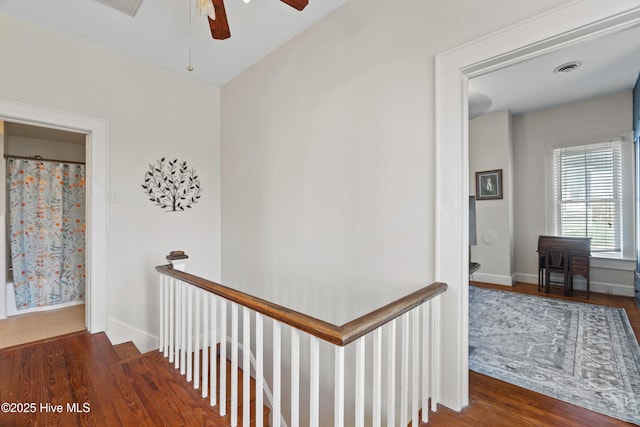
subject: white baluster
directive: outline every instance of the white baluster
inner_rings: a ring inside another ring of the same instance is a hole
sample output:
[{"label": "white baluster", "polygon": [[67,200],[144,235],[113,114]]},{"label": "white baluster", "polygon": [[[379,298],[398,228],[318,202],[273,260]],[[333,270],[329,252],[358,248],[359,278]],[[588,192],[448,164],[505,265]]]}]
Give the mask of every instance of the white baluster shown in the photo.
[{"label": "white baluster", "polygon": [[238,416],[238,304],[231,302],[231,374],[231,426],[233,427],[237,426]]},{"label": "white baluster", "polygon": [[180,364],[180,358],[182,334],[182,282],[174,279],[175,285],[175,347],[174,368],[179,370]]},{"label": "white baluster", "polygon": [[169,302],[173,297],[171,294],[171,286],[168,284],[171,282],[171,278],[167,276],[164,284],[165,288],[164,295],[164,357],[169,357],[169,344],[171,340],[171,318],[172,318],[170,310],[171,310],[171,305]]},{"label": "white baluster", "polygon": [[382,373],[381,369],[382,369],[381,361],[382,357],[382,347],[381,343],[382,337],[382,328],[380,327],[373,332],[373,409],[373,419],[372,421],[373,427],[381,427],[381,398],[382,382],[381,377]]},{"label": "white baluster", "polygon": [[181,330],[180,371],[181,375],[185,375],[186,371],[186,351],[187,329],[187,304],[187,295],[187,284],[181,281]]},{"label": "white baluster", "polygon": [[175,317],[175,279],[171,278],[169,280],[170,297],[169,302],[169,361],[171,364],[174,360],[174,343],[175,335],[174,337]]},{"label": "white baluster", "polygon": [[387,426],[395,426],[395,412],[396,390],[396,321],[395,319],[388,323],[388,352],[387,369],[388,381],[387,404]]},{"label": "white baluster", "polygon": [[300,338],[298,330],[294,328],[291,328],[291,427],[299,427],[299,396],[300,374],[299,370],[300,348]]},{"label": "white baluster", "polygon": [[411,372],[412,392],[412,426],[419,426],[419,404],[420,400],[419,385],[420,372],[419,355],[419,348],[420,350],[419,342],[420,334],[419,336],[420,329],[419,316],[420,312],[419,307],[412,309],[411,314],[413,323],[412,328],[412,368]]},{"label": "white baluster", "polygon": [[[202,354],[202,397],[205,398],[207,397],[209,382],[208,382],[210,374],[209,371],[209,352],[210,346],[208,345],[209,333],[209,303],[210,297],[208,292],[203,292],[202,298],[203,310],[203,331]],[[215,368],[215,365],[211,365]]]},{"label": "white baluster", "polygon": [[256,362],[256,397],[255,401],[256,409],[255,411],[256,415],[256,427],[263,427],[264,407],[263,399],[264,379],[264,369],[263,365],[264,360],[263,349],[263,317],[260,313],[255,313],[255,324],[256,346],[255,356]]},{"label": "white baluster", "polygon": [[281,327],[280,323],[274,319],[273,324],[273,400],[273,427],[280,427],[281,401]]},{"label": "white baluster", "polygon": [[187,372],[186,376],[188,382],[192,380],[193,358],[193,286],[189,285],[187,291]]},{"label": "white baluster", "polygon": [[227,301],[222,298],[220,309],[220,321],[221,325],[220,330],[221,334],[219,339],[220,343],[220,356],[219,363],[220,381],[219,396],[220,394],[219,405],[220,416],[226,416],[226,375],[227,353],[226,341],[227,333]]},{"label": "white baluster", "polygon": [[407,409],[409,401],[408,399],[409,363],[409,316],[405,313],[402,317],[402,331],[401,354],[401,393],[400,397],[401,407],[400,421],[402,425],[408,424],[408,418]]},{"label": "white baluster", "polygon": [[165,323],[166,311],[164,301],[165,303],[165,294],[167,283],[167,276],[161,273],[160,278],[160,305],[159,303],[160,311],[160,323],[159,346],[159,351],[162,352],[165,348],[165,336],[166,338],[165,329]]},{"label": "white baluster", "polygon": [[365,392],[364,388],[365,378],[365,337],[360,337],[356,343],[356,393],[355,402],[356,400],[355,409],[355,427],[364,427]]},{"label": "white baluster", "polygon": [[[429,380],[430,388],[430,394],[431,410],[436,413],[437,410],[437,406],[440,399],[439,393],[440,385],[440,357],[438,351],[430,352],[430,360],[431,360]],[[430,349],[436,348],[437,349],[440,342],[440,331],[439,322],[440,316],[441,298],[437,298],[434,300],[430,300],[430,319],[431,325],[429,337],[430,343]]]},{"label": "white baluster", "polygon": [[250,369],[251,371],[250,362],[251,347],[250,338],[250,310],[243,306],[243,341],[242,345],[243,351],[243,398],[242,402],[243,414],[243,427],[249,427],[250,421],[250,410],[251,406],[250,397]]},{"label": "white baluster", "polygon": [[429,414],[429,398],[431,391],[429,382],[430,372],[430,300],[422,305],[423,313],[423,325],[422,340],[423,354],[422,358],[423,362],[422,375],[422,416],[421,418],[423,423],[427,423]]},{"label": "white baluster", "polygon": [[194,360],[194,389],[198,389],[200,386],[200,337],[201,314],[200,310],[201,300],[201,293],[202,291],[198,288],[196,288],[194,297],[195,299],[194,303],[195,305],[195,327]]},{"label": "white baluster", "polygon": [[310,336],[310,420],[309,425],[312,427],[318,427],[319,423],[319,344],[318,339],[314,336]]},{"label": "white baluster", "polygon": [[344,407],[345,391],[344,382],[345,370],[344,372],[345,364],[345,351],[343,346],[335,346],[335,376],[334,385],[335,389],[334,408],[334,427],[344,427]]},{"label": "white baluster", "polygon": [[214,295],[210,295],[209,297],[211,305],[211,313],[210,317],[211,327],[210,352],[211,379],[210,382],[210,405],[215,407],[217,396],[217,375],[216,377],[217,369],[217,347],[218,343],[217,332],[217,304],[218,298]]}]

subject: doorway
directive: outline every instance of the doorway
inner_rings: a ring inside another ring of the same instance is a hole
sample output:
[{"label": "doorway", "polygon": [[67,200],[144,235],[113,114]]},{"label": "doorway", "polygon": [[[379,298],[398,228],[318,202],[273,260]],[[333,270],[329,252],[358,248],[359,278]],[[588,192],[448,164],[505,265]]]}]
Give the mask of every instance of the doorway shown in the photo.
[{"label": "doorway", "polygon": [[[108,122],[102,119],[54,110],[43,107],[24,104],[12,101],[0,100],[0,120],[81,133],[86,135],[86,160],[87,168],[86,191],[87,195],[86,222],[86,271],[85,324],[89,332],[93,333],[107,331],[107,304],[108,300],[107,281],[107,162]],[[0,292],[0,306],[5,305],[4,294]]]},{"label": "doorway", "polygon": [[436,57],[436,130],[436,279],[449,284],[448,298],[443,298],[438,321],[447,327],[446,340],[440,341],[442,352],[434,363],[443,378],[440,389],[441,403],[455,410],[459,410],[468,405],[469,388],[468,357],[468,229],[469,164],[468,153],[468,79],[586,39],[612,33],[640,24],[640,9],[636,2],[614,1],[604,5],[600,2],[585,1],[573,3],[477,41],[443,53]]},{"label": "doorway", "polygon": [[[0,321],[0,348],[61,335],[85,329],[85,237],[86,197],[85,188],[86,134],[7,121],[2,123],[4,164],[6,185],[0,189],[0,218],[4,218],[5,238],[2,275],[5,280],[0,280],[0,290],[5,296],[5,304],[2,310],[8,319]],[[25,251],[23,257],[15,258],[15,252],[21,246]],[[34,182],[39,182],[41,191],[34,188]]]}]

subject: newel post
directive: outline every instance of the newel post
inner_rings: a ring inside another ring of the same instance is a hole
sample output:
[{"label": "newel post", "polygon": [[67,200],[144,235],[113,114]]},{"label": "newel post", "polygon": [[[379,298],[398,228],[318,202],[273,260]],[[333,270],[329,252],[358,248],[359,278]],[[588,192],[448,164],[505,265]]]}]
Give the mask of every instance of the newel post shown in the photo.
[{"label": "newel post", "polygon": [[186,269],[186,265],[188,257],[183,251],[177,250],[179,251],[171,251],[169,255],[165,258],[172,264],[172,268],[176,270],[183,271],[183,273]]}]

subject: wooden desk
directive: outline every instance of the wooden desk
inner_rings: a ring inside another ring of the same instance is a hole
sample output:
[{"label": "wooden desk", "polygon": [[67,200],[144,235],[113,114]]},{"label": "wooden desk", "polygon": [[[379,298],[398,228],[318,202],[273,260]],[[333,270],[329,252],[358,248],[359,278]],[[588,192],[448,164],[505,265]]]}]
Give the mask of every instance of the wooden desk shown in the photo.
[{"label": "wooden desk", "polygon": [[590,250],[591,238],[583,238],[552,236],[539,236],[538,245],[538,274],[539,288],[542,283],[542,276],[545,266],[545,250],[567,250],[569,254],[569,268],[570,272],[569,276],[571,282],[570,289],[573,290],[573,277],[577,275],[585,277],[586,281],[587,299],[589,298],[590,286]]}]

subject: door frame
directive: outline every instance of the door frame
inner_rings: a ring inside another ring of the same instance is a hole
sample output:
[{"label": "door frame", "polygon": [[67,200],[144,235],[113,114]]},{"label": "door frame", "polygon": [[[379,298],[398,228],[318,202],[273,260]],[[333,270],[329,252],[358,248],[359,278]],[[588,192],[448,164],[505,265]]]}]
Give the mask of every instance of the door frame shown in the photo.
[{"label": "door frame", "polygon": [[468,79],[589,39],[611,34],[640,24],[640,7],[637,0],[577,0],[511,27],[437,55],[435,63],[435,90],[436,244],[436,280],[448,283],[449,289],[441,299],[438,322],[443,329],[437,340],[439,352],[434,361],[434,372],[439,375],[435,401],[458,411],[468,405],[469,387],[468,356],[468,208],[469,182],[468,135]]},{"label": "door frame", "polygon": [[15,122],[37,126],[66,130],[86,134],[86,196],[86,225],[87,281],[85,303],[85,322],[87,329],[92,333],[107,331],[108,300],[107,283],[107,167],[108,121],[98,118],[90,117],[12,101],[0,99],[0,120]]}]

